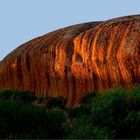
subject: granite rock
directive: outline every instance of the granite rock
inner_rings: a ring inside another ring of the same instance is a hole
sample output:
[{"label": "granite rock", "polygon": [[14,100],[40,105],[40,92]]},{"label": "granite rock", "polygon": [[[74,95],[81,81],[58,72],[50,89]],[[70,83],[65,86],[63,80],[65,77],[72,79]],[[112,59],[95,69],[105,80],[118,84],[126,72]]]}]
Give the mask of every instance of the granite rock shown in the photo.
[{"label": "granite rock", "polygon": [[140,82],[140,15],[133,15],[100,22],[93,22],[75,25],[71,26],[61,29],[55,31],[34,39],[20,46],[14,50],[8,55],[0,62],[0,89],[15,89],[28,90],[34,92],[35,95],[47,97],[48,96],[64,96],[68,101],[68,105],[74,105],[79,103],[80,97],[88,92],[92,91],[96,91],[103,90],[120,86],[130,87],[135,84]]}]

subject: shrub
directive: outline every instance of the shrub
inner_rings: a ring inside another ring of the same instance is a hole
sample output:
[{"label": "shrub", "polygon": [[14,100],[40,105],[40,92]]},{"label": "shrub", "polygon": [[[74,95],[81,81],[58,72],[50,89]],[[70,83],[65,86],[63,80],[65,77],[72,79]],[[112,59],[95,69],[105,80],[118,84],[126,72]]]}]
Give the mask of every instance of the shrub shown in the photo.
[{"label": "shrub", "polygon": [[47,130],[49,122],[48,117],[48,110],[44,108],[34,107],[30,105],[23,105],[25,106],[21,106],[18,111],[17,115],[16,115],[18,119],[15,126],[13,127],[17,129],[18,134],[17,138],[28,138],[26,139],[32,138],[36,139],[41,138],[48,138],[48,134]]},{"label": "shrub", "polygon": [[37,97],[31,94],[34,94],[29,92],[30,91],[26,91],[12,90],[2,90],[4,91],[0,91],[0,100],[11,100],[15,101],[19,103],[30,103],[34,100],[38,98]]},{"label": "shrub", "polygon": [[19,117],[20,118],[18,122],[19,122],[20,126],[18,127],[16,127],[20,129],[19,135],[20,134],[21,134],[19,138],[44,138],[42,139],[51,138],[58,138],[65,134],[65,131],[62,126],[63,123],[66,122],[66,115],[63,110],[55,109],[48,111],[47,109],[38,107],[33,107],[29,106],[27,107],[23,107],[21,110]]},{"label": "shrub", "polygon": [[32,93],[28,91],[19,91],[18,96],[14,98],[16,99],[16,100],[25,104],[26,103],[30,103],[38,98],[32,94],[34,93]]},{"label": "shrub", "polygon": [[48,127],[47,129],[49,138],[61,138],[64,134],[65,136],[66,131],[63,126],[63,125],[66,121],[67,120],[67,116],[65,112],[64,111],[57,108],[50,110],[48,114],[48,120],[49,122]]},{"label": "shrub", "polygon": [[71,139],[77,139],[84,138],[82,139],[92,138],[92,127],[91,123],[89,123],[88,117],[84,116],[84,117],[82,116],[77,118],[76,119],[72,125],[71,123],[71,126],[68,131],[67,134],[66,138]]},{"label": "shrub", "polygon": [[94,92],[90,92],[92,93],[89,93],[85,95],[82,96],[81,99],[80,103],[85,104],[90,104],[94,102],[94,100],[97,96],[98,95]]},{"label": "shrub", "polygon": [[140,86],[134,86],[131,91],[130,94],[131,98],[130,96],[131,100],[131,105],[133,110],[140,110]]},{"label": "shrub", "polygon": [[98,98],[96,102],[93,106],[92,110],[94,123],[100,124],[104,126],[104,125],[113,128],[115,128],[118,124],[122,118],[123,118],[127,115],[128,111],[128,105],[127,94],[124,89],[121,88],[116,90],[110,91],[104,95]]},{"label": "shrub", "polygon": [[0,104],[0,125],[1,123],[0,128],[0,136],[1,140],[3,138],[9,137],[13,132],[13,129],[15,129],[11,127],[15,126],[14,121],[15,123],[17,109],[18,105],[14,102],[8,101],[2,101],[1,99]]},{"label": "shrub", "polygon": [[62,97],[57,97],[49,98],[47,106],[49,108],[43,107],[36,107],[29,103],[33,100],[27,92],[21,93],[21,91],[0,91],[0,138],[3,139],[31,139],[29,138],[36,139],[66,138],[70,138],[83,139],[81,138],[90,139],[100,139],[125,138],[139,139],[140,137],[140,88],[139,86],[132,89],[129,94],[122,87],[116,90],[112,90],[108,91],[100,96],[96,96],[91,104],[87,104],[90,102],[84,102],[84,104],[81,104],[74,107],[67,108],[63,110],[59,108],[65,108],[65,99]]},{"label": "shrub", "polygon": [[44,97],[38,97],[38,99],[37,99],[39,104],[43,103]]},{"label": "shrub", "polygon": [[91,113],[92,105],[90,104],[81,104],[83,105],[78,105],[72,108],[70,107],[66,109],[67,114],[68,112],[69,117],[75,118],[81,115],[87,115]]},{"label": "shrub", "polygon": [[[128,139],[132,138],[130,139],[134,138],[132,139],[136,138],[134,139],[140,139],[140,111],[133,111],[129,113],[127,117],[126,117],[124,121],[125,121],[124,126],[125,135],[123,136],[126,138],[130,138]],[[118,135],[120,135],[119,133]]]},{"label": "shrub", "polygon": [[65,112],[62,110],[58,109],[54,109],[49,111],[44,107],[33,107],[32,105],[28,104],[17,104],[17,102],[11,101],[2,101],[4,102],[0,102],[0,138],[3,139],[8,138],[13,139],[19,139],[23,138],[28,139],[32,138],[33,139],[39,139],[54,138],[58,138],[66,133],[65,132],[65,131],[62,126],[63,126],[63,123],[66,122],[67,117]]},{"label": "shrub", "polygon": [[85,115],[87,116],[83,116],[76,118],[75,122],[72,124],[67,133],[68,133],[66,138],[71,139],[98,139],[113,138],[113,132],[110,131],[106,128],[101,128],[93,126],[91,122],[90,117],[89,115]]},{"label": "shrub", "polygon": [[9,121],[10,123],[9,119],[12,120],[14,120],[12,119],[16,117],[13,115],[14,110],[15,111],[16,111],[16,107],[17,107],[15,103],[7,102],[1,100],[0,103],[0,139],[6,138],[6,136],[9,137],[10,133],[10,126]]},{"label": "shrub", "polygon": [[10,99],[13,95],[14,94],[18,93],[17,92],[15,89],[15,91],[5,90],[1,90],[0,93],[0,99],[5,100],[10,100]]},{"label": "shrub", "polygon": [[47,106],[49,109],[56,108],[64,109],[67,102],[67,101],[64,97],[60,96],[56,97],[50,97],[47,102]]}]

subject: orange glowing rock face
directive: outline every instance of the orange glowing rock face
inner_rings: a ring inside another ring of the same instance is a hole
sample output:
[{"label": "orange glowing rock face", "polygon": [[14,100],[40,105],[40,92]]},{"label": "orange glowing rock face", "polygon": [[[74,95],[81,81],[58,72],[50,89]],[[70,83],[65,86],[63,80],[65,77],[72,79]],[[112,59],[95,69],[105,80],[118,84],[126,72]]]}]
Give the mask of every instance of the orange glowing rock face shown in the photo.
[{"label": "orange glowing rock face", "polygon": [[22,45],[16,49],[6,57],[0,63],[0,89],[19,89],[28,90],[34,92],[38,96],[55,96],[60,95],[66,97],[69,105],[74,105],[78,103],[80,99],[80,97],[90,91],[97,91],[106,89],[111,88],[115,88],[122,85],[128,87],[132,86],[136,83],[140,83],[140,15],[134,16],[124,17],[102,22],[94,22],[76,25],[72,26],[52,32],[40,37],[34,39]]}]

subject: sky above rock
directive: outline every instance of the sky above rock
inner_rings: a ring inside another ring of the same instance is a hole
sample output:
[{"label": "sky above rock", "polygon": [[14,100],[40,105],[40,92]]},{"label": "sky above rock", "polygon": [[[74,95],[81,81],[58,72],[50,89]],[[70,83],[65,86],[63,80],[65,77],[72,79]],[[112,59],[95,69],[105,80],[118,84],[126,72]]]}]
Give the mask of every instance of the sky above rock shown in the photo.
[{"label": "sky above rock", "polygon": [[133,1],[131,0],[76,0],[0,0],[0,56],[0,60],[10,52],[17,47],[22,44],[34,38],[42,35],[54,30],[65,27],[71,25],[85,22],[94,21],[100,21],[109,19],[117,17],[129,15],[140,14],[140,1],[138,0]]}]

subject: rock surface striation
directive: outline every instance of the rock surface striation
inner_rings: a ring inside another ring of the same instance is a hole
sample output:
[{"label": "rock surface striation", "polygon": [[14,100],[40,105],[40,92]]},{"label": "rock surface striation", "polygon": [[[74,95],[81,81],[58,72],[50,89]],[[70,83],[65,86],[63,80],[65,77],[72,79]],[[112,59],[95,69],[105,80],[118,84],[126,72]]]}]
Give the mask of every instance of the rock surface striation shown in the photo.
[{"label": "rock surface striation", "polygon": [[111,88],[115,88],[122,85],[128,87],[140,82],[140,15],[133,15],[135,16],[130,16],[118,18],[102,22],[93,22],[75,25],[71,26],[51,32],[43,36],[34,39],[20,46],[13,51],[3,59],[0,63],[0,89],[17,89],[28,90],[34,92],[38,96],[64,96],[68,101],[68,105],[74,105],[79,102],[80,97],[90,91],[97,91],[106,89]]}]

